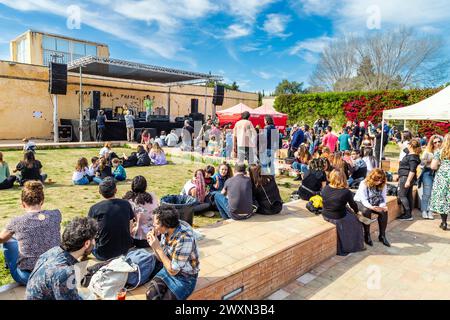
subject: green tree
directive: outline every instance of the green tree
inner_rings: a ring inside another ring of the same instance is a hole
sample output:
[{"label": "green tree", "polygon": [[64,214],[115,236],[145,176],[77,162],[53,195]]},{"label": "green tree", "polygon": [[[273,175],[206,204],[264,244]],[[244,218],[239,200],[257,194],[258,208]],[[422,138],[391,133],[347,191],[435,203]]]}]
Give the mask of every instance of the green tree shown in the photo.
[{"label": "green tree", "polygon": [[281,95],[288,94],[307,93],[305,89],[303,89],[304,83],[302,82],[298,83],[300,82],[293,81],[291,82],[286,79],[284,79],[276,87],[274,95],[277,96]]},{"label": "green tree", "polygon": [[[217,81],[217,85],[221,85],[225,87],[226,89],[231,90],[240,91],[239,89],[239,85],[235,82],[237,81],[233,81],[232,84],[222,83],[223,82],[218,82]],[[216,82],[212,81],[208,81],[207,83],[207,87],[215,87],[216,83]]]}]

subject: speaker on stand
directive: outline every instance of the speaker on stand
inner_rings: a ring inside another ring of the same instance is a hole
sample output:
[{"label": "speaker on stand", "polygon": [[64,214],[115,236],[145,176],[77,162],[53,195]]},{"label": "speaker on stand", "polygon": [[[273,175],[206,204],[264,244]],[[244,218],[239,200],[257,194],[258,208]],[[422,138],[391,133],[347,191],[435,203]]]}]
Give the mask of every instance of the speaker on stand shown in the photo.
[{"label": "speaker on stand", "polygon": [[61,95],[66,95],[67,91],[67,65],[65,64],[50,62],[49,69],[49,87],[48,89],[50,94]]},{"label": "speaker on stand", "polygon": [[214,93],[212,102],[213,104],[213,117],[215,117],[216,110],[216,106],[223,106],[225,87],[222,85],[218,85],[216,84],[214,88]]}]

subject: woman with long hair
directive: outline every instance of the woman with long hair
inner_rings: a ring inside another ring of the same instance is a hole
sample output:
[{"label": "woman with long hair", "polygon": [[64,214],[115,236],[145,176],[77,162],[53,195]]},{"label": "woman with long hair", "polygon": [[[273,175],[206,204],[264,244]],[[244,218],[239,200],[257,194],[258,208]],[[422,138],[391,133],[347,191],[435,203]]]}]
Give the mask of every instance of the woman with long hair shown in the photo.
[{"label": "woman with long hair", "polygon": [[149,153],[149,156],[151,160],[152,164],[157,165],[166,165],[167,163],[166,156],[163,149],[161,148],[159,144],[155,142],[152,147],[152,148]]},{"label": "woman with long hair", "polygon": [[364,148],[363,155],[363,160],[366,164],[367,170],[367,174],[369,174],[373,169],[377,168],[378,164],[377,165],[377,160],[373,155],[373,149],[371,148]]},{"label": "woman with long hair", "polygon": [[[383,243],[386,246],[391,247],[386,237],[386,230],[388,222],[387,194],[386,175],[384,171],[377,168],[370,173],[365,180],[360,183],[354,199],[357,204],[359,209],[365,217],[370,218],[372,214],[377,214],[379,229],[379,241]],[[364,239],[366,244],[373,246],[370,234],[370,225],[364,225]]]},{"label": "woman with long hair", "polygon": [[293,180],[296,181],[302,180],[304,174],[307,170],[308,168],[308,164],[312,158],[310,154],[306,145],[303,144],[299,146],[298,150],[294,153],[295,159],[291,166],[297,173],[297,177]]},{"label": "woman with long hair", "polygon": [[135,219],[131,231],[131,233],[135,246],[139,248],[143,248],[150,247],[146,239],[147,234],[153,229],[153,212],[159,205],[159,200],[155,194],[147,192],[147,181],[145,177],[139,175],[133,178],[131,187],[131,191],[128,191],[123,198],[124,199],[129,201],[135,215]]},{"label": "woman with long hair", "polygon": [[434,219],[433,215],[431,211],[429,211],[429,203],[430,199],[435,175],[435,171],[431,169],[431,164],[433,159],[436,152],[441,149],[443,140],[442,136],[437,135],[433,135],[430,139],[422,155],[421,160],[422,171],[421,175],[419,179],[422,184],[422,198],[420,203],[420,207],[422,212],[422,217],[425,219]]},{"label": "woman with long hair", "polygon": [[[337,235],[337,255],[346,255],[352,252],[356,252],[364,250],[364,239],[363,228],[356,215],[358,211],[358,207],[353,198],[353,194],[348,188],[347,179],[344,172],[340,170],[333,170],[330,175],[330,181],[329,185],[325,186],[321,193],[323,200],[323,206],[322,215],[325,220],[336,225]],[[353,211],[353,214],[347,207],[347,203]]]},{"label": "woman with long hair", "polygon": [[3,160],[3,154],[4,153],[0,152],[0,190],[12,188],[16,180],[16,176],[12,175],[10,175],[9,167],[7,163]]},{"label": "woman with long hair", "polygon": [[431,196],[429,207],[429,211],[439,213],[442,221],[440,225],[440,229],[447,230],[447,218],[450,211],[450,138],[450,134],[446,134],[443,142],[442,149],[436,152],[433,160],[431,164],[431,170],[437,170],[435,176]]},{"label": "woman with long hair", "polygon": [[413,186],[417,176],[417,168],[421,161],[419,156],[422,151],[421,146],[419,141],[415,140],[411,140],[408,146],[406,151],[405,149],[405,155],[400,162],[398,172],[399,178],[399,182],[398,197],[402,205],[404,213],[397,219],[409,221],[413,220],[412,211],[414,206],[413,197]]},{"label": "woman with long hair", "polygon": [[300,198],[306,201],[310,201],[308,200],[315,195],[318,195],[326,184],[327,180],[325,169],[325,164],[327,160],[320,158],[310,160],[309,167],[305,174],[301,184],[297,192]]},{"label": "woman with long hair", "polygon": [[282,204],[283,204],[278,187],[276,183],[274,175],[263,175],[261,172],[261,166],[256,164],[252,164],[249,169],[250,177],[252,182],[252,186],[253,202],[257,207],[257,213],[267,215],[271,215],[280,213],[282,209]]},{"label": "woman with long hair", "polygon": [[12,171],[15,172],[20,171],[20,174],[18,178],[20,185],[23,186],[26,181],[37,180],[43,182],[47,179],[47,175],[41,173],[42,165],[40,161],[35,159],[35,154],[31,151],[27,151],[24,155],[23,161],[19,162],[16,167],[16,169]]},{"label": "woman with long hair", "polygon": [[350,165],[346,162],[343,159],[341,152],[335,152],[328,157],[329,161],[332,168],[332,170],[340,170],[344,172],[348,180],[351,174],[350,169]]}]

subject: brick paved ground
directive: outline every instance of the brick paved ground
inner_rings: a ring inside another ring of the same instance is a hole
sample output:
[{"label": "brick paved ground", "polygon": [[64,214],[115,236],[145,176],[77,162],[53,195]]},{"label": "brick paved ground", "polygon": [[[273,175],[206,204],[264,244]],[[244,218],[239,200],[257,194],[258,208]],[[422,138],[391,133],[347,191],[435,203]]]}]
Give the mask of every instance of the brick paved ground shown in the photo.
[{"label": "brick paved ground", "polygon": [[346,257],[333,257],[272,295],[267,299],[284,299],[293,300],[316,299],[450,299],[450,231],[444,231],[439,228],[440,219],[437,215],[435,221],[423,220],[419,217],[420,212],[415,211],[415,220],[410,222],[400,221],[394,221],[389,225],[387,235],[393,247],[388,248],[379,243],[377,237],[373,233],[374,247],[369,247],[366,251],[352,254]]}]

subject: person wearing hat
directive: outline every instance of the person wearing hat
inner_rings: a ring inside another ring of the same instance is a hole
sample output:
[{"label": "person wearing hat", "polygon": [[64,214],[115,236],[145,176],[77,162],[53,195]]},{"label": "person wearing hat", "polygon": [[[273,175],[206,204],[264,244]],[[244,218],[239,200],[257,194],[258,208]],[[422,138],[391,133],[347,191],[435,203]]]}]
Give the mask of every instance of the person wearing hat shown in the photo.
[{"label": "person wearing hat", "polygon": [[126,111],[125,120],[127,132],[127,141],[129,142],[133,142],[134,138],[134,121],[135,119],[131,111],[129,110]]}]

